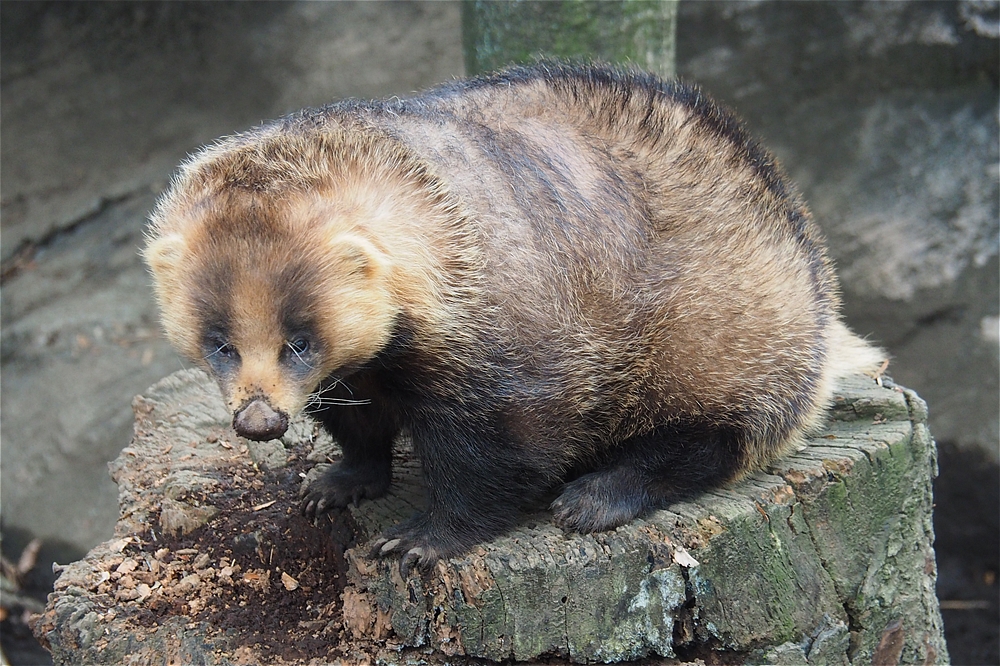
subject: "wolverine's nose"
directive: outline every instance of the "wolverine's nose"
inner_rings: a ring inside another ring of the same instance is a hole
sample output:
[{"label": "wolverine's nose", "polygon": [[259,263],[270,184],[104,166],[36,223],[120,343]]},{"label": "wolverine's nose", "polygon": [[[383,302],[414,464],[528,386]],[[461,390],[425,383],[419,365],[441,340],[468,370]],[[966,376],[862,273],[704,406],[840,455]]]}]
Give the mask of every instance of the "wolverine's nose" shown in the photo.
[{"label": "wolverine's nose", "polygon": [[233,422],[233,427],[240,436],[257,441],[264,441],[278,438],[284,434],[288,426],[288,417],[284,412],[274,410],[263,398],[255,398],[241,407],[234,415]]}]

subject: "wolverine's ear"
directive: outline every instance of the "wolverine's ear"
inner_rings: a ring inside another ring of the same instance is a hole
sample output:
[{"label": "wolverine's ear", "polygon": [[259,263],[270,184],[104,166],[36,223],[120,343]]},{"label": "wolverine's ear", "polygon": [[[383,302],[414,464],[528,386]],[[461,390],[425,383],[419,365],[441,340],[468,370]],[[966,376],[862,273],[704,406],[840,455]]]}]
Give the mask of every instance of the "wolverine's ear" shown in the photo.
[{"label": "wolverine's ear", "polygon": [[153,239],[144,250],[143,255],[152,272],[156,275],[162,275],[174,271],[177,267],[181,258],[185,252],[186,246],[184,239],[181,234],[172,233]]},{"label": "wolverine's ear", "polygon": [[390,263],[389,257],[373,243],[360,235],[350,233],[335,235],[330,241],[330,248],[336,261],[340,262],[347,274],[356,275],[370,279],[379,277],[388,270]]}]

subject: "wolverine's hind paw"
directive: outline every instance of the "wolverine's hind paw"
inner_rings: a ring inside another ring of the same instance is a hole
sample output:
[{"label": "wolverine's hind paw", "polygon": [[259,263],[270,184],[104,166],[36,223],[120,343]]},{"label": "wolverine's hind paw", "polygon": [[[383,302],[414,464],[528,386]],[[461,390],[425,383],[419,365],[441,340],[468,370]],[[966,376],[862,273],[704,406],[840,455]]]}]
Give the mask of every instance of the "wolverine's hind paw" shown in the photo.
[{"label": "wolverine's hind paw", "polygon": [[649,499],[639,484],[622,484],[619,470],[608,470],[585,475],[567,484],[560,495],[551,505],[555,522],[561,527],[580,532],[594,532],[612,529],[629,521],[643,513],[649,507]]}]

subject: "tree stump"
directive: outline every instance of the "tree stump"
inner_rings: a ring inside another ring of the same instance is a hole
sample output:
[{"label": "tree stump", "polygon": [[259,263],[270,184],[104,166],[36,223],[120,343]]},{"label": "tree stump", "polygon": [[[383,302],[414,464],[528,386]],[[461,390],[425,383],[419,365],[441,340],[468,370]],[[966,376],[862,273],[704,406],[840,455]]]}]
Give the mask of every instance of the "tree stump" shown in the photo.
[{"label": "tree stump", "polygon": [[308,420],[296,419],[283,440],[259,444],[237,438],[214,384],[194,370],[175,373],[135,399],[135,437],[110,468],[119,488],[122,515],[114,538],[63,570],[44,614],[34,622],[36,635],[50,648],[56,663],[202,663],[206,664],[363,662],[474,663],[493,661],[610,662],[655,657],[702,663],[879,664],[947,662],[947,655],[935,591],[931,480],[936,473],[935,446],[926,425],[926,405],[914,392],[859,376],[836,400],[827,430],[765,472],[605,533],[586,535],[563,533],[544,509],[526,516],[517,531],[403,580],[396,560],[369,559],[368,542],[424,502],[420,468],[405,440],[398,442],[392,488],[388,496],[324,516],[313,525],[297,514],[297,488],[338,456],[336,445]]}]

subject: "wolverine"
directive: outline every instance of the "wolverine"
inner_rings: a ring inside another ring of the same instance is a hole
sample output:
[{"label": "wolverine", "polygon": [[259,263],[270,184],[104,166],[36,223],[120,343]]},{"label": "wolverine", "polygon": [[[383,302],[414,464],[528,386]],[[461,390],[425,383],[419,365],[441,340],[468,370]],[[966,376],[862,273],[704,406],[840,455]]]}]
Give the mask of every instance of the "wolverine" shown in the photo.
[{"label": "wolverine", "polygon": [[752,140],[736,118],[691,86],[621,67],[540,64],[452,82],[410,97],[368,102],[352,100],[304,111],[218,141],[187,160],[153,210],[145,252],[167,336],[180,352],[216,378],[240,436],[259,441],[282,437],[291,416],[306,410],[341,444],[343,459],[301,493],[306,517],[386,493],[390,484],[393,441],[408,432],[425,477],[429,508],[386,532],[374,545],[376,555],[399,556],[406,567],[458,554],[513,527],[521,508],[559,492],[551,507],[555,522],[570,531],[601,531],[766,466],[821,424],[839,378],[877,367],[884,356],[842,324],[838,283],[818,227],[773,157]]}]

